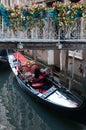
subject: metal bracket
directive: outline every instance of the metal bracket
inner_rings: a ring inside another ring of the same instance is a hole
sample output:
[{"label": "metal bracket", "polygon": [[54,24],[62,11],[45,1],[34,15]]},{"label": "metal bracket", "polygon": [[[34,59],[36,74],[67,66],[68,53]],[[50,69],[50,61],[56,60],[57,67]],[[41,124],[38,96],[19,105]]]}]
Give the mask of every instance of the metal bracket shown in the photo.
[{"label": "metal bracket", "polygon": [[23,43],[19,42],[21,43],[17,44],[17,48],[19,49],[23,49]]}]

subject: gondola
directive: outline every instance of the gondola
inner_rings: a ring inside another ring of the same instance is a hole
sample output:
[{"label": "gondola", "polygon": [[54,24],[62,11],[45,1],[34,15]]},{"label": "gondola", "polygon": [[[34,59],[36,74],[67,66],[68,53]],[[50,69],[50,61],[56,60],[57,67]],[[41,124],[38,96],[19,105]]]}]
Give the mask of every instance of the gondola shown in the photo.
[{"label": "gondola", "polygon": [[46,106],[50,109],[52,109],[62,112],[60,113],[65,113],[66,115],[70,115],[74,113],[74,115],[79,112],[82,111],[85,105],[85,99],[83,97],[79,96],[78,96],[70,91],[59,82],[51,76],[49,71],[48,70],[44,71],[41,71],[41,66],[37,63],[34,61],[27,58],[20,52],[9,53],[9,50],[8,52],[8,61],[13,72],[18,82],[20,87],[23,89],[37,101]]}]

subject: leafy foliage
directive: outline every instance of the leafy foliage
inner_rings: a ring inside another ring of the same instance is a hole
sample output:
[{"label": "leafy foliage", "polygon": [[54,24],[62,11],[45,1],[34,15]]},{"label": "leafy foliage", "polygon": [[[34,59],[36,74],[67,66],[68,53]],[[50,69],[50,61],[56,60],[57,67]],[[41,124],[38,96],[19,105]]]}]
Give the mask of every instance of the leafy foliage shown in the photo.
[{"label": "leafy foliage", "polygon": [[[3,7],[5,6],[1,4],[0,7],[0,18],[3,18],[4,24],[15,30],[20,29],[18,30],[28,29],[32,29],[36,25],[40,28],[42,28],[44,26],[43,19],[45,19],[45,20],[49,18],[50,18],[54,21],[56,25],[62,27],[63,29],[65,25],[69,26],[71,27],[74,22],[75,22],[77,18],[78,19],[82,17],[86,18],[86,4],[83,4],[79,2],[75,4],[76,3],[66,3],[66,4],[59,2],[55,2],[54,4],[53,2],[52,8],[47,8],[45,4],[38,4],[32,3],[32,5],[30,5],[22,6],[22,7],[16,4],[15,3],[14,7]],[[1,19],[0,22],[2,21]]]}]

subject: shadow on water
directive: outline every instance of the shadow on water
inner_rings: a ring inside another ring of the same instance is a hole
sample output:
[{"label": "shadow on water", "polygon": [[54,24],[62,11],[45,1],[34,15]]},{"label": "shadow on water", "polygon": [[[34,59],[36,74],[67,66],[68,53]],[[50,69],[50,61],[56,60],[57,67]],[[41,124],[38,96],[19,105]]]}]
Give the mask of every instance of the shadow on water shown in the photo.
[{"label": "shadow on water", "polygon": [[86,77],[82,79],[82,83],[83,91],[83,95],[86,99]]},{"label": "shadow on water", "polygon": [[[19,93],[17,94],[20,95],[22,99],[23,100],[29,105],[29,109],[34,111],[36,114],[36,116],[38,116],[42,122],[40,126],[41,128],[41,130],[43,129],[48,130],[49,127],[49,130],[58,130],[56,129],[63,130],[70,130],[68,129],[73,130],[83,130],[84,126],[83,128],[83,125],[79,124],[80,123],[74,122],[74,121],[62,116],[54,111],[49,110],[45,107],[36,102],[29,96],[27,95],[29,94],[21,90],[21,87],[20,89],[17,85],[16,88],[17,89],[19,90],[15,90]],[[31,114],[30,112],[30,117],[33,117],[34,116],[33,113]],[[31,116],[32,114],[33,116]]]},{"label": "shadow on water", "polygon": [[85,125],[83,125],[68,119],[68,118],[60,116],[60,114],[59,114],[54,111],[52,111],[52,112],[33,100],[26,92],[22,91],[13,74],[10,70],[11,69],[6,70],[4,68],[2,72],[0,68],[0,71],[0,107],[0,130],[37,130],[35,129],[40,130],[84,130],[86,129]]}]

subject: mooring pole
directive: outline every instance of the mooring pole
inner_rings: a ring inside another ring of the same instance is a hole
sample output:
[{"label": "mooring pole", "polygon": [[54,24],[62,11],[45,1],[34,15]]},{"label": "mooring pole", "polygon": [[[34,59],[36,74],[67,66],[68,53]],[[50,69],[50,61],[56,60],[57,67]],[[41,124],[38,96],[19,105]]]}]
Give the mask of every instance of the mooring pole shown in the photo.
[{"label": "mooring pole", "polygon": [[72,75],[72,81],[74,79],[74,75],[75,63],[75,57],[76,51],[74,50],[72,63],[72,69],[71,67]]},{"label": "mooring pole", "polygon": [[65,72],[64,76],[65,82],[65,86],[68,87],[68,50],[66,50],[65,55],[66,53],[65,60]]},{"label": "mooring pole", "polygon": [[73,56],[73,57],[71,65],[71,76],[69,80],[69,90],[71,90],[72,84],[74,77],[75,64],[75,57],[76,51],[74,49]]}]

